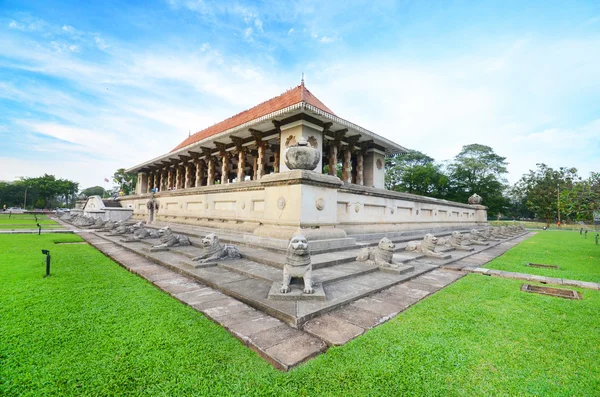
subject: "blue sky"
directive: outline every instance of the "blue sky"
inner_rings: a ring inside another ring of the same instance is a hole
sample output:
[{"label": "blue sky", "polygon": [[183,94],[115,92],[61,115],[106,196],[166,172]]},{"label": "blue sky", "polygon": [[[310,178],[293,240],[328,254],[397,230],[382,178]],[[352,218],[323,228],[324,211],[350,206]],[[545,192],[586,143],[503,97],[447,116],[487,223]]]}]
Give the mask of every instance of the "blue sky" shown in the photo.
[{"label": "blue sky", "polygon": [[282,1],[242,2],[183,0],[115,2],[0,1],[0,181],[49,173],[79,181],[82,187],[99,185],[118,168],[131,166],[171,150],[188,135],[298,85],[301,74],[305,72],[307,87],[338,115],[412,149],[420,150],[440,161],[453,158],[464,144],[486,143],[508,159],[511,182],[541,161],[552,166],[576,166],[583,176],[600,169],[600,2],[557,2],[343,1]]}]

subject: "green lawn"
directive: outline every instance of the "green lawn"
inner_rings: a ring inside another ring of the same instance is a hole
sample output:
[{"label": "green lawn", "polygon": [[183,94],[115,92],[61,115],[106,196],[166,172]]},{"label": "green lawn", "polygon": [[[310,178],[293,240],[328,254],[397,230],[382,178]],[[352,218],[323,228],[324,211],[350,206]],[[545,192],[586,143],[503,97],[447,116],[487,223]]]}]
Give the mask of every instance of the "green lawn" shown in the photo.
[{"label": "green lawn", "polygon": [[37,215],[38,221],[36,222],[34,215],[27,214],[14,214],[10,216],[10,218],[8,214],[0,214],[0,230],[27,229],[37,229],[37,223],[39,223],[44,228],[59,228],[61,227],[58,223],[53,220],[49,219],[47,215]]},{"label": "green lawn", "polygon": [[[194,310],[180,303],[119,266],[88,245],[55,245],[54,241],[79,241],[79,236],[63,234],[35,236],[0,236],[0,395],[12,396],[67,395],[171,395],[360,396],[365,395],[474,396],[532,395],[543,396],[596,396],[600,390],[600,291],[582,290],[583,300],[573,301],[521,292],[519,281],[472,274],[428,298],[392,320],[341,347],[337,347],[289,373],[278,372],[221,328]],[[50,249],[53,257],[52,277],[45,279],[42,249]]]},{"label": "green lawn", "polygon": [[[499,270],[524,273],[585,281],[600,282],[600,245],[595,245],[595,234],[588,233],[587,239],[575,232],[559,231],[547,231],[536,234],[489,263],[485,267]],[[559,270],[530,267],[528,263],[546,264],[560,266]]]}]

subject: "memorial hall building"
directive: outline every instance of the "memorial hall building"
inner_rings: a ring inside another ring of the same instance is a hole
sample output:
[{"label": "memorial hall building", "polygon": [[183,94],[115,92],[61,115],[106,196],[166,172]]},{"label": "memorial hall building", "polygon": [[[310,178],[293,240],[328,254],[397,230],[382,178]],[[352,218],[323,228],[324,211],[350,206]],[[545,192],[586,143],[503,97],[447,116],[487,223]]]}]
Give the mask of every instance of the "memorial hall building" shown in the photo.
[{"label": "memorial hall building", "polygon": [[487,218],[485,206],[453,202],[385,190],[385,156],[408,151],[404,147],[337,115],[302,84],[278,96],[191,135],[169,152],[126,170],[138,174],[136,194],[119,198],[123,207],[133,209],[133,218],[157,222],[171,222],[240,232],[257,238],[264,237],[287,240],[300,229],[312,241],[334,239],[342,241],[351,237],[359,241],[363,235],[391,235],[412,230],[464,228],[484,224]]}]

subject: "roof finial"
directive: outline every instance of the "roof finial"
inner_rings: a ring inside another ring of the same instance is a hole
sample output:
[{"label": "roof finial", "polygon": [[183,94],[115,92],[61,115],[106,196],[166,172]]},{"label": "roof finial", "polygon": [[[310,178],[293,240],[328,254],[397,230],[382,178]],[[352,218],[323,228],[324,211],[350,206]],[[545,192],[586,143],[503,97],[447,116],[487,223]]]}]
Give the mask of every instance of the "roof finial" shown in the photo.
[{"label": "roof finial", "polygon": [[304,86],[304,72],[302,72],[301,82],[301,86]]},{"label": "roof finial", "polygon": [[192,136],[191,135],[191,130],[188,130],[188,137]]}]

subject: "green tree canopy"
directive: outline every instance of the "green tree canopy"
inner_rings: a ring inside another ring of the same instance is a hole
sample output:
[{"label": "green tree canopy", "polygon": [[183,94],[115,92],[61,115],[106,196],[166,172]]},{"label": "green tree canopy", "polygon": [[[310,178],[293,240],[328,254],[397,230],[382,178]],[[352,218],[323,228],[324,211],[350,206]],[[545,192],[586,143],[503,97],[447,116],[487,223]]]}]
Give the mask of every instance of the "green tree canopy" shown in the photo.
[{"label": "green tree canopy", "polygon": [[577,168],[560,167],[557,171],[543,163],[537,163],[537,170],[531,170],[526,174],[515,184],[514,191],[526,204],[529,210],[535,213],[537,218],[545,219],[547,225],[558,216],[559,207],[559,192],[572,189],[576,181],[580,180],[577,174]]},{"label": "green tree canopy", "polygon": [[496,154],[491,147],[479,144],[470,144],[463,147],[461,151],[448,166],[448,174],[450,181],[449,199],[458,202],[466,202],[471,194],[478,193],[483,199],[483,204],[489,207],[488,214],[493,216],[504,210],[508,204],[508,200],[503,194],[507,186],[505,176],[508,172],[506,158]]},{"label": "green tree canopy", "polygon": [[101,197],[103,197],[105,192],[104,188],[100,186],[93,186],[82,190],[81,194],[82,194],[88,197],[91,196],[97,195]]},{"label": "green tree canopy", "polygon": [[137,175],[132,173],[126,173],[124,168],[120,168],[114,173],[113,178],[114,182],[119,186],[119,190],[123,191],[125,195],[132,194],[135,190],[137,182]]},{"label": "green tree canopy", "polygon": [[434,197],[443,197],[447,191],[448,183],[448,177],[441,171],[441,166],[435,163],[434,159],[418,151],[409,151],[409,152],[386,157],[386,170],[385,181],[387,189],[414,194],[423,195]]}]

